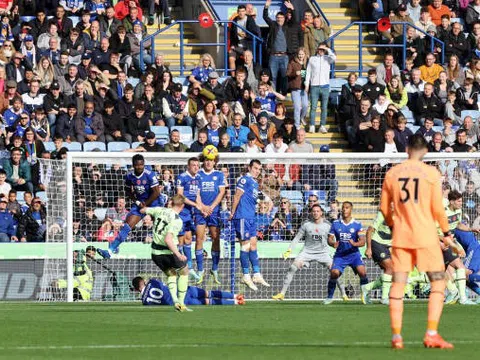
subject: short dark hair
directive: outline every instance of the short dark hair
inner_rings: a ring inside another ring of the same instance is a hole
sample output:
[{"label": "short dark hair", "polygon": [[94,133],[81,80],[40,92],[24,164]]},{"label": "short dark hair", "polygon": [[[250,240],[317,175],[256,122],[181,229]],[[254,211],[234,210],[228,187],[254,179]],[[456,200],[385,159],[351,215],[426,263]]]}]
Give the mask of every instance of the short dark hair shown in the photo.
[{"label": "short dark hair", "polygon": [[353,203],[349,201],[344,201],[343,204],[349,204],[353,209]]},{"label": "short dark hair", "polygon": [[142,277],[138,276],[136,277],[132,280],[132,284],[133,288],[137,291],[139,291],[140,282],[143,281],[145,281]]},{"label": "short dark hair", "polygon": [[463,197],[463,195],[458,191],[456,190],[452,190],[454,191],[450,191],[448,195],[448,200],[451,201],[455,201]]},{"label": "short dark hair", "polygon": [[6,175],[6,171],[4,169],[0,169],[0,175]]},{"label": "short dark hair", "polygon": [[188,159],[187,163],[189,166],[191,162],[199,162],[199,158],[197,157],[192,157]]},{"label": "short dark hair", "polygon": [[132,157],[132,164],[134,164],[139,161],[140,161],[144,162],[145,160],[143,156],[144,155],[138,154],[137,154]]},{"label": "short dark hair", "polygon": [[310,211],[311,211],[315,208],[318,207],[322,212],[323,213],[324,213],[324,209],[322,208],[320,204],[316,203],[314,204],[310,207]]},{"label": "short dark hair", "polygon": [[249,164],[249,167],[251,167],[255,164],[257,164],[261,166],[262,165],[260,161],[261,160],[256,159],[252,159]]},{"label": "short dark hair", "polygon": [[237,11],[240,10],[246,10],[246,6],[242,4],[240,5],[238,5],[237,10]]},{"label": "short dark hair", "polygon": [[427,142],[423,136],[419,134],[413,134],[415,135],[409,137],[408,142],[408,148],[412,150],[423,150],[428,148],[428,146]]},{"label": "short dark hair", "polygon": [[369,69],[368,72],[368,76],[372,75],[376,75],[377,73],[376,69],[372,68],[373,69]]}]

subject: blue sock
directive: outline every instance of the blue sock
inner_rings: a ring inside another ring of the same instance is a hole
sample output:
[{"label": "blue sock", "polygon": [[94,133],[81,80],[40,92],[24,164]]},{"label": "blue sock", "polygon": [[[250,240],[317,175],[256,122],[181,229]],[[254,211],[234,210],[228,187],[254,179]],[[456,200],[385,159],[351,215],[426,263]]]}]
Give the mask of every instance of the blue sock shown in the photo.
[{"label": "blue sock", "polygon": [[249,255],[249,259],[253,269],[253,273],[256,274],[256,273],[260,273],[260,269],[258,253],[257,250],[250,250]]},{"label": "blue sock", "polygon": [[368,282],[368,277],[364,277],[362,278],[361,276],[360,281],[360,285],[364,285],[368,284],[369,280]]},{"label": "blue sock", "polygon": [[203,249],[199,249],[201,250],[195,250],[195,255],[197,267],[197,271],[203,271]]},{"label": "blue sock", "polygon": [[192,270],[192,259],[191,244],[184,244],[183,248],[184,252],[185,257],[186,255],[187,260],[187,264],[190,270],[191,268]]},{"label": "blue sock", "polygon": [[240,251],[240,261],[243,273],[244,274],[248,274],[250,273],[249,254],[249,253],[244,251]]},{"label": "blue sock", "polygon": [[468,280],[467,284],[470,289],[474,291],[477,295],[480,295],[480,285],[479,287],[480,281],[480,274],[476,273],[475,274],[471,274],[468,276]]},{"label": "blue sock", "polygon": [[220,260],[220,251],[213,251],[212,249],[211,253],[212,259],[212,270],[216,271],[218,268]]},{"label": "blue sock", "polygon": [[178,245],[178,249],[181,254],[184,254],[184,249],[183,245]]},{"label": "blue sock", "polygon": [[109,245],[109,249],[113,252],[116,252],[121,243],[123,243],[127,238],[131,230],[131,228],[126,222],[122,227],[120,231],[114,241]]},{"label": "blue sock", "polygon": [[210,292],[210,296],[213,298],[232,299],[234,298],[234,294],[230,292],[223,291],[217,290],[211,290]]},{"label": "blue sock", "polygon": [[236,302],[232,299],[218,299],[212,298],[211,301],[211,305],[234,305],[235,303]]},{"label": "blue sock", "polygon": [[333,298],[337,283],[337,279],[329,279],[328,284],[328,297],[329,299]]}]

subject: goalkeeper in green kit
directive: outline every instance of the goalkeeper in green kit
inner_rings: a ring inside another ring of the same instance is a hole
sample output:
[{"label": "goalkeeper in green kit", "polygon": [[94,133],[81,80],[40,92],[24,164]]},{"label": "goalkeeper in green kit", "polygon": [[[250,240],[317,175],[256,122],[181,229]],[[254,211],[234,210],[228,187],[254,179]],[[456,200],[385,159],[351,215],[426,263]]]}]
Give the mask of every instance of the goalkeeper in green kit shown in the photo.
[{"label": "goalkeeper in green kit", "polygon": [[181,312],[192,311],[186,307],[184,302],[188,287],[188,275],[189,271],[185,256],[178,251],[178,235],[182,228],[183,223],[179,216],[184,206],[185,196],[177,194],[172,199],[172,208],[167,208],[159,207],[149,208],[145,207],[139,210],[142,213],[147,214],[152,216],[154,220],[153,231],[152,254],[152,261],[167,275],[167,285],[175,305],[175,310]]}]

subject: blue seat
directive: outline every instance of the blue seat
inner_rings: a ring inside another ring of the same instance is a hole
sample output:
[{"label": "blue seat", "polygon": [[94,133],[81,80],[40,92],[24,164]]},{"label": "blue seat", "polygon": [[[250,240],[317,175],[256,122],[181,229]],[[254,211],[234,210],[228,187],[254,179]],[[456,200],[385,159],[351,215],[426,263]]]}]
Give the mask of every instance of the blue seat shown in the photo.
[{"label": "blue seat", "polygon": [[173,126],[171,130],[177,129],[180,133],[180,141],[185,143],[185,142],[193,140],[192,128],[189,126]]},{"label": "blue seat", "polygon": [[155,133],[156,137],[156,139],[158,139],[163,138],[161,139],[167,138],[168,140],[169,136],[169,130],[167,126],[152,126],[151,125],[150,130]]},{"label": "blue seat", "polygon": [[304,201],[307,205],[308,203],[308,199],[310,195],[316,195],[320,203],[325,203],[326,201],[326,191],[322,190],[310,190],[304,192]]},{"label": "blue seat", "polygon": [[83,151],[92,151],[95,149],[99,149],[102,151],[106,151],[106,147],[105,143],[96,141],[91,141],[93,142],[85,142],[83,145]]},{"label": "blue seat", "polygon": [[302,204],[303,200],[302,192],[301,191],[293,190],[282,190],[281,192],[280,190],[280,195],[282,198],[286,198],[289,199],[292,204]]},{"label": "blue seat", "polygon": [[356,82],[357,85],[363,86],[368,82],[368,78],[364,77],[359,77]]},{"label": "blue seat", "polygon": [[75,151],[79,152],[82,151],[82,144],[79,142],[73,142],[69,143],[65,142],[64,141],[63,146],[69,150],[67,151]]},{"label": "blue seat", "polygon": [[169,140],[167,139],[161,139],[157,140],[157,143],[162,146],[163,146],[169,142]]},{"label": "blue seat", "polygon": [[336,91],[340,92],[343,85],[347,84],[348,81],[346,79],[342,78],[333,78],[329,80],[330,87],[330,91]]},{"label": "blue seat", "polygon": [[132,142],[131,147],[132,149],[136,149],[141,143],[142,142]]},{"label": "blue seat", "polygon": [[462,111],[461,112],[461,120],[463,124],[463,122],[466,116],[471,116],[473,120],[473,121],[475,124],[480,116],[480,111],[476,110],[464,110]]},{"label": "blue seat", "polygon": [[47,195],[45,191],[40,191],[35,194],[36,196],[36,197],[40,198],[40,199],[43,203],[47,203],[48,201]]},{"label": "blue seat", "polygon": [[50,141],[43,143],[46,150],[50,152],[51,152],[55,150],[55,147],[54,142]]},{"label": "blue seat", "polygon": [[415,122],[414,116],[412,111],[405,107],[401,109],[401,113],[404,115],[407,120],[408,123],[410,123],[414,124]]},{"label": "blue seat", "polygon": [[21,16],[20,18],[20,22],[22,23],[29,22],[35,19],[35,16]]},{"label": "blue seat", "polygon": [[127,82],[133,86],[135,89],[136,85],[140,82],[140,79],[139,78],[129,77],[127,80]]},{"label": "blue seat", "polygon": [[121,152],[125,150],[130,149],[130,144],[127,142],[117,141],[119,142],[109,142],[107,146],[108,152]]},{"label": "blue seat", "polygon": [[16,198],[16,199],[21,205],[25,204],[24,197],[24,195],[25,191],[17,191]]},{"label": "blue seat", "polygon": [[443,132],[444,127],[442,126],[433,126],[432,130],[435,132]]},{"label": "blue seat", "polygon": [[184,76],[177,76],[179,77],[175,77],[171,80],[175,83],[179,83],[183,86],[188,86],[190,83],[188,79],[188,77]]},{"label": "blue seat", "polygon": [[421,126],[417,126],[409,123],[408,125],[407,123],[407,128],[409,128],[412,132],[414,134],[417,132],[420,127]]}]

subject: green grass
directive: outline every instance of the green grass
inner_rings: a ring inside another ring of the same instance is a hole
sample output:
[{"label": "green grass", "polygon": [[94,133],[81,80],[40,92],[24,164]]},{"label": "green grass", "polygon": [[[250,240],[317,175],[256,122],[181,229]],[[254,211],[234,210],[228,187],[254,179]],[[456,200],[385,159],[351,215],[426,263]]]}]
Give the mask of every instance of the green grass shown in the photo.
[{"label": "green grass", "polygon": [[426,321],[426,303],[406,304],[404,324],[404,338],[407,347],[402,351],[394,351],[389,348],[390,333],[389,328],[388,307],[379,305],[365,306],[353,303],[324,306],[318,303],[285,303],[249,303],[242,307],[214,306],[194,307],[193,313],[175,313],[171,307],[146,307],[136,304],[80,303],[76,304],[2,303],[0,309],[2,322],[0,340],[0,359],[84,359],[241,359],[245,360],[268,359],[422,359],[473,359],[480,349],[480,333],[478,329],[479,311],[477,307],[450,306],[445,308],[440,330],[443,336],[457,347],[452,351],[425,349],[421,343]]}]

